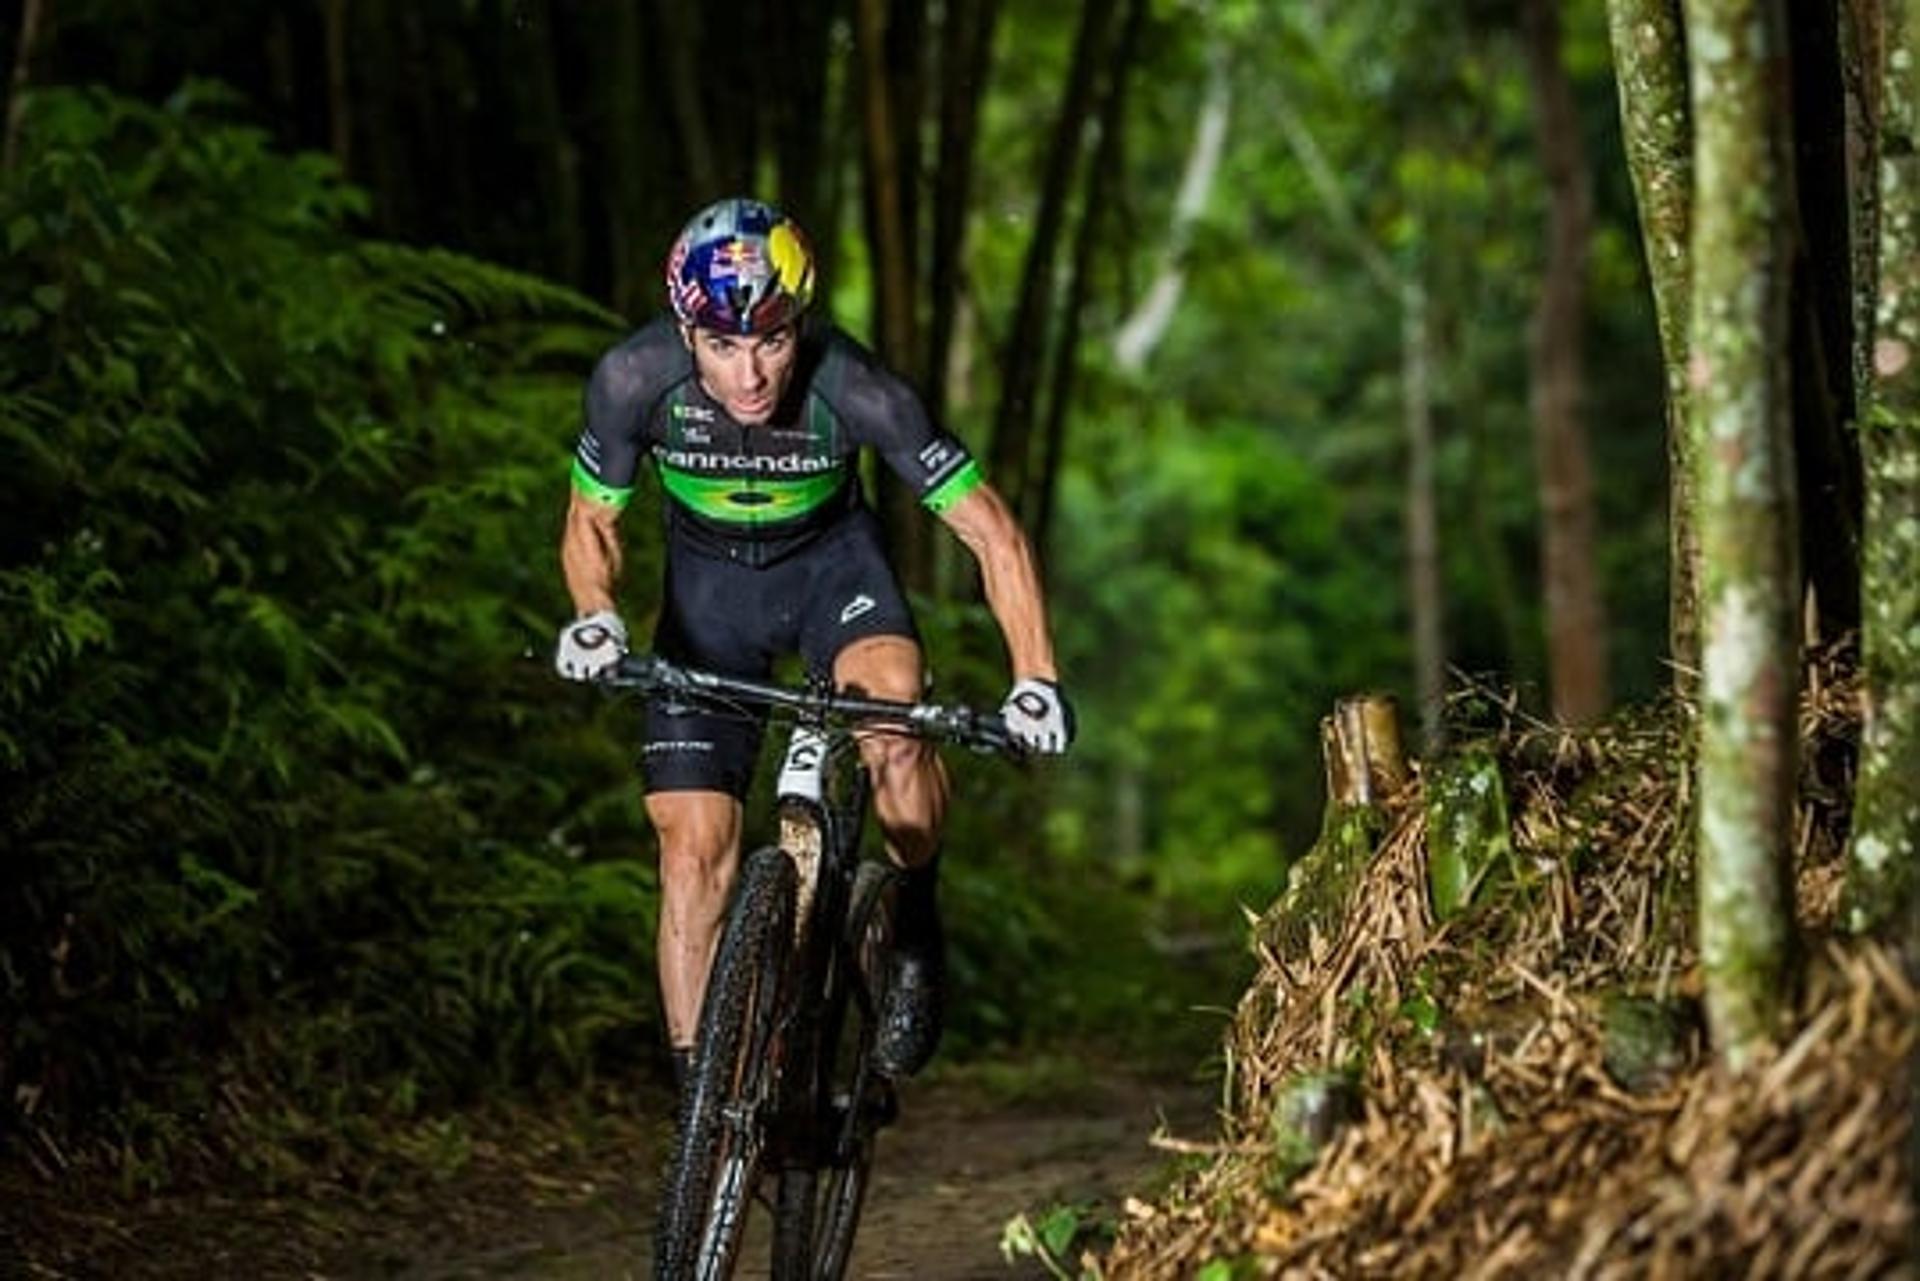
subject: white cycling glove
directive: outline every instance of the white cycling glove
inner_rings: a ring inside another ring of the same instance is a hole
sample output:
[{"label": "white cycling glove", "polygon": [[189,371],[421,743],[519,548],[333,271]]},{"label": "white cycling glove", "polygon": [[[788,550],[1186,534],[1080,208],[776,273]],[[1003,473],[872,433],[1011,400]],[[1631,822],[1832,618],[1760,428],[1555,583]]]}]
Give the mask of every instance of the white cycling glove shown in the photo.
[{"label": "white cycling glove", "polygon": [[562,677],[583,681],[592,679],[615,662],[627,652],[628,633],[618,614],[608,610],[603,610],[571,621],[561,630],[555,657],[555,668]]},{"label": "white cycling glove", "polygon": [[1001,711],[1010,736],[1030,753],[1063,754],[1075,736],[1075,721],[1073,713],[1055,682],[1027,677],[1016,683],[1003,703]]}]

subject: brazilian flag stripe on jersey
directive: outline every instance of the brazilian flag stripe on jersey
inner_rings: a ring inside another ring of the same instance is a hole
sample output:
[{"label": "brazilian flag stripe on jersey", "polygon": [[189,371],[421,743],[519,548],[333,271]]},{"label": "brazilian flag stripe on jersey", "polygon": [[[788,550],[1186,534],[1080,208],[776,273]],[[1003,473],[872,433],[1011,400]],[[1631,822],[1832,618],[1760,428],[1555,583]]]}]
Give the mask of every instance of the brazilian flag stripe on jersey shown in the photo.
[{"label": "brazilian flag stripe on jersey", "polygon": [[661,462],[658,468],[665,490],[697,515],[734,524],[752,525],[792,519],[813,512],[836,497],[846,480],[844,468],[801,479],[769,478],[704,478]]},{"label": "brazilian flag stripe on jersey", "polygon": [[617,508],[625,507],[633,495],[633,486],[621,487],[607,485],[591,474],[577,457],[572,463],[571,474],[574,489],[586,497],[596,502]]}]

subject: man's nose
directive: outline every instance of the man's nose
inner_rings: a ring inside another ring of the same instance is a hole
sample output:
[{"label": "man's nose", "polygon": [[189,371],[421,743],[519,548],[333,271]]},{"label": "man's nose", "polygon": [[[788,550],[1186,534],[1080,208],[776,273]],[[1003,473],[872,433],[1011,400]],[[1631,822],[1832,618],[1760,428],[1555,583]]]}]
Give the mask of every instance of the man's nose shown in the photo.
[{"label": "man's nose", "polygon": [[761,356],[757,353],[749,352],[743,362],[744,380],[750,388],[758,388],[766,382],[767,372]]}]

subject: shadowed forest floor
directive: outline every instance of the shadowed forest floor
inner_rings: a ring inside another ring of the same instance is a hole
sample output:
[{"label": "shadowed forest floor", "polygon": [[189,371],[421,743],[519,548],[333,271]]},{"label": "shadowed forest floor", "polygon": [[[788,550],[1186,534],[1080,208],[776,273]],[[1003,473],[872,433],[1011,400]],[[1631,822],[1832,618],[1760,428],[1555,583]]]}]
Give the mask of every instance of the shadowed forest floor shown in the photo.
[{"label": "shadowed forest floor", "polygon": [[[318,1198],[283,1199],[212,1192],[138,1202],[50,1186],[15,1168],[0,1172],[0,1278],[194,1278],[408,1279],[517,1278],[523,1281],[647,1278],[655,1174],[665,1136],[665,1095],[651,1091],[631,1098],[624,1116],[601,1117],[589,1133],[532,1118],[495,1117],[475,1125],[455,1172],[359,1195],[338,1189]],[[948,1280],[1046,1275],[1036,1264],[1007,1265],[997,1248],[1002,1226],[1012,1216],[1064,1202],[1098,1202],[1110,1212],[1124,1196],[1150,1184],[1166,1159],[1147,1140],[1162,1122],[1179,1134],[1211,1133],[1216,1087],[1175,1076],[1147,1076],[1111,1069],[1090,1056],[1086,1061],[1054,1060],[1041,1067],[989,1064],[948,1071],[903,1090],[901,1123],[884,1137],[853,1271],[855,1277]],[[764,1276],[764,1265],[751,1256],[741,1276]]]}]

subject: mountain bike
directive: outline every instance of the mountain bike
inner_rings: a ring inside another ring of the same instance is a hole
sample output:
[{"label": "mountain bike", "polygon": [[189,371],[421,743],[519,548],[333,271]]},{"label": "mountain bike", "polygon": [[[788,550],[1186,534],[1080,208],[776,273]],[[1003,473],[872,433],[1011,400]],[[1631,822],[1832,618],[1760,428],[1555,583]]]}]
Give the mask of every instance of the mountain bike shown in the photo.
[{"label": "mountain bike", "polygon": [[891,939],[894,868],[859,855],[870,785],[857,748],[856,733],[907,733],[1009,756],[1017,752],[1000,715],[959,706],[871,699],[816,686],[798,689],[697,670],[648,655],[624,657],[600,679],[608,685],[689,706],[787,714],[794,721],[775,789],[779,840],[743,857],[708,982],[662,1198],[655,1254],[655,1276],[673,1281],[724,1281],[732,1272],[763,1175],[772,1183],[772,1275],[776,1281],[837,1281],[845,1271],[866,1192],[876,1137],[898,1112],[893,1083],[871,1062],[881,983]]}]

